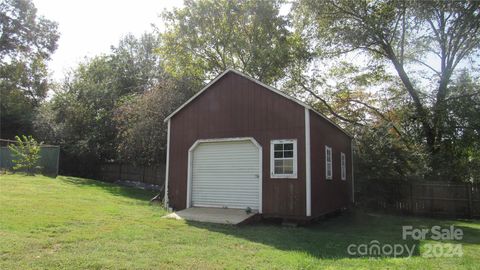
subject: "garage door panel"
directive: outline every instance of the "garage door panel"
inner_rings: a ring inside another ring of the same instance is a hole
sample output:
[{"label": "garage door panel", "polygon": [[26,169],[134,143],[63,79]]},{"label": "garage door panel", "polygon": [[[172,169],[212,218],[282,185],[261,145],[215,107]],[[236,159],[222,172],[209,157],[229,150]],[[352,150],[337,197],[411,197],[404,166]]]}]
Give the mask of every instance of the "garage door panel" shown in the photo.
[{"label": "garage door panel", "polygon": [[[224,197],[228,198],[229,194],[224,191],[229,191],[227,190],[219,190],[211,191],[206,189],[202,190],[197,189],[197,193],[196,194],[197,198],[204,197],[212,196],[213,197]],[[242,198],[237,198],[237,200],[241,200],[246,198],[246,197],[255,199],[259,197],[258,196],[254,194],[251,193],[256,192],[256,190],[250,189],[252,190],[247,190],[240,192],[235,192],[236,195],[243,194]]]},{"label": "garage door panel", "polygon": [[[237,198],[233,201],[231,196],[224,194],[196,194],[198,195],[196,203],[199,204],[209,201],[210,202],[215,201],[216,203],[220,203],[219,207],[231,207],[232,204],[238,204],[242,203],[242,204],[246,203],[248,204],[252,203],[253,204],[257,202],[257,197],[253,196],[242,196],[242,198]],[[249,205],[245,206],[242,206],[242,208],[249,207],[254,207],[255,205]],[[239,196],[238,194],[235,196]]]},{"label": "garage door panel", "polygon": [[192,206],[207,206],[237,208],[246,208],[259,209],[259,156],[257,147],[251,141],[236,141],[234,142],[216,142],[200,143],[193,152],[192,173]]},{"label": "garage door panel", "polygon": [[226,188],[220,187],[218,186],[220,185],[205,184],[207,185],[200,185],[194,186],[196,192],[197,191],[203,191],[203,190],[214,193],[214,192],[218,192],[222,190],[229,190],[232,188],[236,188],[235,193],[239,193],[251,191],[258,191],[258,188],[254,187],[246,187],[239,185],[232,185]]},{"label": "garage door panel", "polygon": [[[241,198],[235,198],[235,200],[232,200],[232,196],[229,194],[222,193],[222,194],[203,193],[205,194],[198,193],[196,197],[196,203],[200,203],[204,201],[216,201],[221,204],[218,206],[223,207],[230,207],[230,204],[242,202],[243,203],[256,203],[258,199],[257,198],[259,197],[255,196],[251,196],[247,194],[242,194]],[[250,205],[252,206],[247,205],[243,207],[254,207],[254,205]],[[239,192],[236,196],[237,197],[241,196]]]}]

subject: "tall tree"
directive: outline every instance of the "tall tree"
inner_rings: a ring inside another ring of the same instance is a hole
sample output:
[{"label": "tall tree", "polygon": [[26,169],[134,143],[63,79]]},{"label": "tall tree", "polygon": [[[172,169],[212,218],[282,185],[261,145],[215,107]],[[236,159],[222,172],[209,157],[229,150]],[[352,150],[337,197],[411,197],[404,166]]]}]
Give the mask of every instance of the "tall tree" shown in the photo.
[{"label": "tall tree", "polygon": [[301,39],[290,30],[287,18],[278,14],[283,1],[262,1],[248,0],[244,1],[222,0],[218,1],[206,0],[185,0],[185,7],[168,12],[163,13],[163,18],[166,24],[166,30],[161,34],[162,40],[162,45],[159,51],[163,57],[166,71],[175,76],[197,78],[201,82],[218,74],[228,68],[236,68],[266,83],[272,83],[284,77],[287,68],[299,57],[305,57],[300,49]]},{"label": "tall tree", "polygon": [[438,170],[435,165],[434,158],[443,144],[448,114],[445,100],[455,94],[450,87],[458,69],[469,69],[474,73],[480,45],[480,9],[478,1],[417,1],[383,0],[379,1],[333,0],[318,1],[302,0],[294,7],[296,22],[303,27],[304,35],[311,39],[314,48],[319,55],[330,57],[353,52],[363,52],[361,60],[381,66],[389,64],[386,69],[392,69],[402,83],[402,88],[409,97],[414,109],[414,117],[421,127],[422,139],[431,158],[431,165],[434,169],[433,176],[438,177]]},{"label": "tall tree", "polygon": [[111,60],[111,64],[116,77],[117,87],[123,89],[125,93],[141,93],[150,89],[156,85],[162,77],[164,72],[161,66],[161,60],[156,51],[160,45],[159,36],[151,33],[146,33],[137,38],[130,33],[121,39],[116,47],[112,45]]},{"label": "tall tree", "polygon": [[[61,144],[63,152],[62,157],[64,172],[78,175],[93,174],[100,163],[117,159],[117,123],[115,119],[115,114],[118,107],[155,88],[166,79],[161,65],[160,58],[154,51],[158,46],[157,36],[153,34],[146,34],[138,38],[128,35],[121,40],[118,45],[113,47],[110,54],[98,56],[81,63],[66,79],[64,83],[49,102],[45,102],[37,111],[35,126],[38,137],[47,142]],[[142,112],[144,117],[150,112]],[[132,125],[137,124],[133,121],[128,123]],[[161,122],[160,118],[155,120]]]},{"label": "tall tree", "polygon": [[443,142],[440,146],[439,152],[434,161],[442,172],[442,174],[453,180],[465,180],[480,183],[480,96],[479,92],[480,86],[480,78],[474,78],[470,75],[466,73],[462,73],[450,86],[449,92],[454,93],[445,99],[446,114],[443,135]]},{"label": "tall tree", "polygon": [[0,89],[1,99],[0,104],[2,137],[13,138],[15,134],[31,132],[31,123],[34,110],[46,96],[50,83],[46,63],[56,48],[59,36],[56,23],[45,18],[37,15],[37,10],[30,0],[7,0],[0,3],[0,26],[1,30],[0,41]]},{"label": "tall tree", "polygon": [[162,121],[167,116],[189,97],[193,94],[193,90],[188,80],[180,81],[166,78],[161,82],[157,83],[154,87],[140,95],[129,96],[123,100],[115,110],[114,115],[114,119],[117,131],[116,145],[119,161],[140,165],[156,165],[165,163],[166,149],[167,125]]}]

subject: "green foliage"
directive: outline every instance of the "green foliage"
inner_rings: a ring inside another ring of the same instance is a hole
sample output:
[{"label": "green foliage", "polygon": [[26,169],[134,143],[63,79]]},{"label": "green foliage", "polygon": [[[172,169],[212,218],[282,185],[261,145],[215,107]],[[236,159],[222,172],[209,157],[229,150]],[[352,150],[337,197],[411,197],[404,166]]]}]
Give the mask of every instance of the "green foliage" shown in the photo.
[{"label": "green foliage", "polygon": [[467,181],[480,183],[480,90],[480,79],[471,77],[468,73],[464,73],[451,85],[450,94],[446,99],[445,106],[446,116],[441,131],[443,135],[443,140],[438,151],[434,157],[435,165],[439,175],[446,175],[448,179],[459,181]]},{"label": "green foliage", "polygon": [[[100,56],[80,65],[57,93],[51,101],[42,108],[42,114],[37,114],[36,124],[39,135],[51,133],[56,130],[57,138],[48,138],[54,142],[62,144],[65,152],[90,158],[112,158],[114,154],[113,141],[115,137],[114,128],[112,120],[112,111],[116,101],[126,89],[122,88],[117,88],[115,78],[116,74],[112,68],[109,56]],[[40,131],[40,127],[47,128]]]},{"label": "green foliage", "polygon": [[161,59],[155,52],[160,45],[160,40],[157,34],[146,33],[137,38],[130,34],[121,39],[116,47],[112,47],[110,58],[110,64],[113,70],[115,77],[114,81],[117,89],[124,89],[120,94],[131,93],[142,93],[156,86],[156,84],[163,75],[163,70],[161,66]]},{"label": "green foliage", "polygon": [[361,129],[357,134],[357,143],[355,151],[355,171],[358,176],[358,181],[386,181],[390,180],[399,181],[416,180],[423,179],[428,172],[427,162],[426,161],[428,156],[424,148],[421,144],[405,144],[399,139],[398,135],[393,132],[390,127],[383,122],[381,122],[373,128],[369,126]]},{"label": "green foliage", "polygon": [[39,165],[40,153],[42,143],[38,143],[32,136],[28,136],[22,135],[23,137],[15,136],[16,144],[9,144],[8,147],[12,153],[15,158],[13,161],[15,165],[12,169],[20,171],[25,171],[29,174],[33,175],[37,170],[42,169]]},{"label": "green foliage", "polygon": [[161,34],[162,45],[158,51],[163,57],[165,70],[176,77],[190,77],[195,78],[202,82],[212,78],[228,68],[234,68],[244,72],[261,81],[270,84],[277,81],[285,76],[287,68],[300,58],[305,57],[301,40],[295,33],[291,32],[287,18],[278,14],[282,1],[256,1],[252,0],[240,1],[222,0],[218,1],[206,0],[187,0],[184,7],[170,12],[164,12],[163,16],[166,26],[166,31]]},{"label": "green foliage", "polygon": [[1,97],[0,102],[2,137],[11,139],[15,134],[24,133],[30,133],[32,129],[32,120],[35,109],[45,97],[50,87],[46,63],[56,48],[59,36],[56,23],[41,17],[37,16],[37,11],[33,4],[30,0],[8,0],[0,2],[0,23],[1,27],[0,44],[0,93]]},{"label": "green foliage", "polygon": [[193,92],[187,84],[169,79],[163,81],[152,89],[140,95],[126,97],[115,110],[114,119],[117,130],[117,136],[116,140],[118,160],[133,164],[146,165],[160,164],[165,162],[166,148],[167,124],[163,122],[166,117],[186,100]]},{"label": "green foliage", "polygon": [[52,52],[56,49],[56,43],[58,39],[57,24],[50,20],[37,16],[37,10],[32,2],[28,0],[5,0],[0,5],[0,19],[2,23],[2,32],[0,46],[0,58],[3,59],[7,56],[13,57],[17,56],[34,55],[45,58],[48,58]]}]

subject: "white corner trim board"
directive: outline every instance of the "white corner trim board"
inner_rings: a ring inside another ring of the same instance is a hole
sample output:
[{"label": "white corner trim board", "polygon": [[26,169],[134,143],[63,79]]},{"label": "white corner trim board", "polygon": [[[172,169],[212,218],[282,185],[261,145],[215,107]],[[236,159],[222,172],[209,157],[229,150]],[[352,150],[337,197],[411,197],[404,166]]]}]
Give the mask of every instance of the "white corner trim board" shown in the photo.
[{"label": "white corner trim board", "polygon": [[[200,139],[194,142],[188,151],[188,162],[187,183],[187,187],[186,208],[192,207],[193,205],[198,206],[219,207],[219,205],[204,205],[205,203],[200,203],[197,201],[192,202],[192,197],[194,189],[193,183],[194,169],[193,165],[194,163],[194,156],[200,154],[196,152],[196,148],[203,149],[200,153],[204,153],[205,148],[200,148],[199,145],[203,143],[213,143],[232,142],[236,142],[247,141],[252,143],[253,147],[258,149],[258,212],[262,214],[262,170],[262,147],[254,138],[250,137],[240,137],[238,138],[226,138],[204,139]],[[232,206],[232,208],[239,208],[239,205],[235,206]],[[195,193],[197,197],[200,196],[196,193]],[[204,160],[205,159],[200,159],[197,161]],[[194,170],[198,173],[197,169]]]},{"label": "white corner trim board", "polygon": [[166,158],[165,177],[165,184],[164,188],[165,192],[164,197],[164,206],[167,210],[168,208],[168,202],[169,204],[168,197],[168,189],[169,169],[169,162],[170,142],[170,132],[171,122],[172,121],[168,120],[167,129],[167,141]]},{"label": "white corner trim board", "polygon": [[311,152],[310,133],[310,120],[309,109],[305,107],[305,150],[306,178],[306,216],[311,216],[311,155],[310,150]]},{"label": "white corner trim board", "polygon": [[352,203],[355,203],[355,193],[354,195],[355,190],[354,185],[354,168],[353,164],[354,158],[354,151],[353,146],[354,148],[354,142],[352,138],[351,143],[351,172],[352,190]]}]

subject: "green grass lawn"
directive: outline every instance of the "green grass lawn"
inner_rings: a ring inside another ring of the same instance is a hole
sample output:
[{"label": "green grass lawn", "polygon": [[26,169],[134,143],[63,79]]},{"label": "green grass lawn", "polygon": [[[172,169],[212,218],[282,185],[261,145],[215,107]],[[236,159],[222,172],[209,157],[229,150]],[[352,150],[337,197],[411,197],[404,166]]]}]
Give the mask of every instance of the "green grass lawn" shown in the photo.
[{"label": "green grass lawn", "polygon": [[[160,206],[149,205],[148,199],[155,195],[151,192],[116,186],[96,181],[71,177],[50,178],[41,176],[31,177],[19,175],[0,175],[0,269],[144,269],[183,268],[206,269],[210,268],[245,269],[336,269],[340,268],[363,269],[477,269],[480,265],[480,222],[429,219],[366,214],[358,211],[353,214],[346,214],[306,227],[292,228],[262,224],[236,227],[232,226],[195,223],[160,218],[166,213]],[[464,231],[464,239],[454,242],[463,246],[463,256],[451,258],[424,258],[426,244],[438,242],[430,241],[402,241],[402,225],[411,225],[417,227],[444,226],[454,225]],[[378,259],[349,256],[346,248],[351,244],[367,244],[376,239],[381,243],[416,244],[413,258],[399,258],[385,257]]]}]

